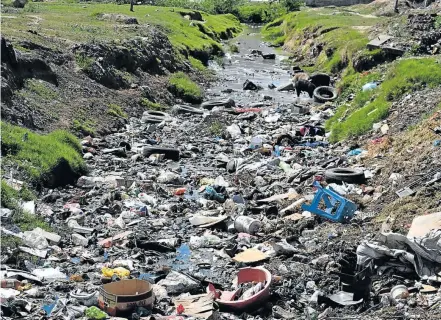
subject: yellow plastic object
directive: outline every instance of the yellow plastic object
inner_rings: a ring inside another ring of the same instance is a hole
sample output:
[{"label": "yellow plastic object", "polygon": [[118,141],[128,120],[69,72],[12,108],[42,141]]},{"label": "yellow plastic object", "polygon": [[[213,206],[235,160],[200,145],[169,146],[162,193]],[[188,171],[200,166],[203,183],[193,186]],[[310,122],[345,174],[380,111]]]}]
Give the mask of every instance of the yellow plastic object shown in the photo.
[{"label": "yellow plastic object", "polygon": [[102,271],[102,275],[105,277],[113,277],[111,276],[116,275],[120,278],[126,278],[130,276],[130,271],[122,267],[118,267],[113,269],[105,267],[103,267],[101,271]]}]

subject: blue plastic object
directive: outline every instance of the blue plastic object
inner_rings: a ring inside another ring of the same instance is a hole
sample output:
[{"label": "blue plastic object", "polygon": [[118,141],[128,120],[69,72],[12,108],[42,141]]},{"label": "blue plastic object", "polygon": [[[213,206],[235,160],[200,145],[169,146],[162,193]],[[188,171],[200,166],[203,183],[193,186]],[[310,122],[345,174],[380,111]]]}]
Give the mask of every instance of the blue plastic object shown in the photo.
[{"label": "blue plastic object", "polygon": [[304,204],[302,205],[302,209],[318,215],[323,217],[332,221],[344,223],[351,220],[357,208],[356,204],[345,198],[336,192],[331,188],[328,189],[322,188],[318,181],[315,181],[313,185],[318,189],[313,200],[310,205]]}]

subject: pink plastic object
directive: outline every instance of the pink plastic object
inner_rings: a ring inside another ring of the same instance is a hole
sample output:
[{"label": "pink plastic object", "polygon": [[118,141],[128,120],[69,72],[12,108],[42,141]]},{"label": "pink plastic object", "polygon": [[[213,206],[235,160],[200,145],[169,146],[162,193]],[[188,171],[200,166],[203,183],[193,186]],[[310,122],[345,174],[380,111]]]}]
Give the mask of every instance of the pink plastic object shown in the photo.
[{"label": "pink plastic object", "polygon": [[240,300],[234,301],[239,290],[233,291],[224,291],[216,290],[212,284],[209,284],[208,288],[208,292],[214,293],[216,302],[220,305],[236,310],[241,310],[246,309],[252,305],[262,303],[269,298],[270,294],[269,290],[272,280],[272,276],[270,272],[264,268],[260,267],[249,267],[240,269],[237,275],[238,279],[238,284],[252,282],[265,282],[264,288],[256,294],[245,300]]}]

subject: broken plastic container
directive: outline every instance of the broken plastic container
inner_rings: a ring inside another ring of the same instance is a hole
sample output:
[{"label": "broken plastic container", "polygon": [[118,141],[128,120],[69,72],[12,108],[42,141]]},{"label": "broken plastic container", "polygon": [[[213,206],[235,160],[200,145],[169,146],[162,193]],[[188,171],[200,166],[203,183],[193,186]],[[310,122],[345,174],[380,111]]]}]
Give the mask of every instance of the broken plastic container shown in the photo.
[{"label": "broken plastic container", "polygon": [[254,268],[250,267],[240,269],[237,275],[237,284],[239,285],[243,283],[262,283],[262,289],[256,293],[242,300],[234,300],[240,297],[238,296],[241,290],[240,288],[235,291],[224,291],[216,290],[212,284],[209,284],[208,288],[208,292],[213,292],[217,303],[222,307],[237,311],[247,309],[263,303],[269,298],[270,294],[269,290],[272,282],[272,276],[269,271],[261,267]]}]

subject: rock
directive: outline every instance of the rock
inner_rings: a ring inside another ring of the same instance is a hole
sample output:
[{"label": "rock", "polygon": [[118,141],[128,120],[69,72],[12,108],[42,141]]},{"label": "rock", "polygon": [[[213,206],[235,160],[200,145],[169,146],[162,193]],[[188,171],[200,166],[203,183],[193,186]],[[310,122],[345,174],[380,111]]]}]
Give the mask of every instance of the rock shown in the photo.
[{"label": "rock", "polygon": [[139,24],[137,19],[134,17],[132,17],[120,14],[100,14],[102,15],[98,15],[98,19],[114,21],[125,24],[130,25],[135,24]]},{"label": "rock", "polygon": [[321,256],[311,261],[312,264],[320,268],[324,269],[330,260],[330,256],[326,254]]},{"label": "rock", "polygon": [[12,3],[13,7],[18,8],[24,8],[28,1],[26,0],[14,0]]},{"label": "rock", "polygon": [[189,12],[179,12],[185,19],[199,21],[204,21],[202,15],[199,11],[191,11]]},{"label": "rock", "polygon": [[84,237],[79,234],[74,233],[73,235],[72,233],[72,242],[76,245],[82,246],[84,247],[88,245],[88,239]]},{"label": "rock", "polygon": [[254,90],[259,90],[259,86],[258,86],[251,81],[250,80],[246,80],[243,85],[243,90],[251,90],[256,91]]},{"label": "rock", "polygon": [[276,88],[278,89],[275,90],[280,91],[291,91],[295,90],[295,87],[293,83],[292,82],[288,82],[290,83],[283,84]]},{"label": "rock", "polygon": [[276,54],[274,53],[263,53],[262,55],[263,59],[274,60],[276,58]]},{"label": "rock", "polygon": [[91,153],[89,152],[83,155],[83,159],[88,160],[93,158],[95,156]]}]

